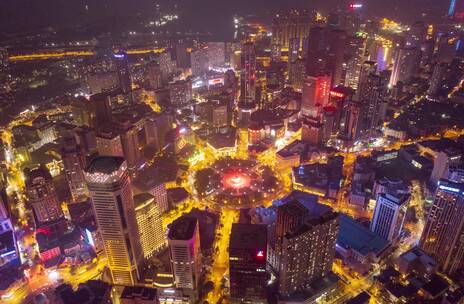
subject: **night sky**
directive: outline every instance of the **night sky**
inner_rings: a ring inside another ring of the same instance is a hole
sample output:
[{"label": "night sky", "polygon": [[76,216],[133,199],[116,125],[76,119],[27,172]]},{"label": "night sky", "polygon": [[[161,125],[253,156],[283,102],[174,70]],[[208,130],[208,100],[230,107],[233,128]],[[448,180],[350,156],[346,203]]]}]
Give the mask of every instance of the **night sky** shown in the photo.
[{"label": "night sky", "polygon": [[[162,7],[172,6],[174,2],[178,4],[184,26],[194,29],[214,31],[221,35],[231,30],[231,19],[234,14],[252,14],[262,18],[267,18],[280,9],[292,7],[301,7],[316,8],[327,11],[338,6],[343,6],[352,1],[336,0],[222,0],[163,0],[157,1],[149,0],[0,0],[0,34],[30,31],[47,26],[59,28],[64,26],[69,27],[84,22],[99,20],[106,14],[112,14],[117,13],[126,16],[148,15],[154,11],[154,3],[160,3]],[[423,18],[422,13],[426,13],[426,19],[432,17],[436,19],[445,14],[450,1],[444,0],[362,0],[365,6],[365,10],[369,16],[383,16],[410,23]],[[88,2],[91,8],[105,1],[112,3],[112,11],[103,13],[101,9],[93,9],[88,19],[83,18],[83,1]]]}]

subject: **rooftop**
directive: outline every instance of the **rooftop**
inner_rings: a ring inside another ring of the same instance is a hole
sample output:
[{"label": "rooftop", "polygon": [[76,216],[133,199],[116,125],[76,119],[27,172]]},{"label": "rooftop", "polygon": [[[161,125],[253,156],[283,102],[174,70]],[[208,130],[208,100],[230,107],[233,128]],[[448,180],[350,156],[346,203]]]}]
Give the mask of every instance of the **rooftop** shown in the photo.
[{"label": "rooftop", "polygon": [[94,158],[90,163],[86,170],[86,172],[93,174],[94,173],[99,173],[110,174],[118,170],[125,161],[124,158],[120,157],[108,156],[101,156]]},{"label": "rooftop", "polygon": [[182,216],[176,220],[170,225],[169,229],[168,238],[172,240],[189,240],[193,238],[196,227],[198,222],[196,218],[191,216]]},{"label": "rooftop", "polygon": [[250,224],[234,223],[232,226],[232,231],[231,231],[229,247],[236,249],[247,249],[266,248],[267,244],[267,226],[259,224]]},{"label": "rooftop", "polygon": [[336,245],[345,248],[349,248],[365,256],[372,252],[377,256],[381,255],[390,245],[390,243],[377,235],[347,215],[341,214],[339,218],[340,220],[340,227]]}]

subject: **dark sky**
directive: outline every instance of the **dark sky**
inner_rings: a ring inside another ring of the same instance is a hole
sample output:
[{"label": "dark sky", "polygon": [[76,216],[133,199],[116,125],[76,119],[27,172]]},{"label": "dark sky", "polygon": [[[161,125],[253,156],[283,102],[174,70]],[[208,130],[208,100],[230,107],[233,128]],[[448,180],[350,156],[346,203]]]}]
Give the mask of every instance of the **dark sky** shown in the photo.
[{"label": "dark sky", "polygon": [[[147,14],[154,10],[154,3],[160,3],[162,7],[171,6],[177,2],[180,9],[183,22],[191,28],[200,29],[206,28],[223,32],[234,14],[252,14],[264,17],[281,8],[298,7],[305,7],[318,8],[327,11],[338,6],[342,7],[351,2],[347,0],[229,0],[98,0],[0,0],[0,33],[22,32],[36,29],[46,26],[69,26],[83,21],[82,11],[82,2],[88,2],[92,8],[105,1],[109,1],[120,14],[126,15]],[[360,0],[356,2],[364,3],[365,11],[370,15],[383,16],[406,22],[412,22],[420,19],[423,12],[429,16],[439,17],[446,13],[449,0]],[[101,12],[101,9],[96,8],[92,10],[96,16],[107,12]]]}]

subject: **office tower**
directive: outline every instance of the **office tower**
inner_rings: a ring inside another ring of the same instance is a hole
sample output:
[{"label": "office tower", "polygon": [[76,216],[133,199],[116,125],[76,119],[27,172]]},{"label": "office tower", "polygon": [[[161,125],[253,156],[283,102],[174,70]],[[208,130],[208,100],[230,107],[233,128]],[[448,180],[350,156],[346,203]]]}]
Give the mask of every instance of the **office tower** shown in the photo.
[{"label": "office tower", "polygon": [[119,80],[117,72],[95,72],[87,74],[86,78],[89,89],[91,94],[97,94],[116,90],[119,86]]},{"label": "office tower", "polygon": [[135,285],[140,277],[140,272],[143,256],[143,252],[140,243],[136,219],[130,179],[126,161],[122,157],[104,156],[100,156],[93,159],[85,171],[85,177],[88,187],[95,216],[103,243],[104,248],[108,261],[108,265],[111,275],[113,284],[118,285]]},{"label": "office tower", "polygon": [[327,63],[327,56],[328,42],[325,28],[321,27],[311,27],[309,34],[309,40],[308,49],[307,53],[306,74],[312,76],[317,76],[325,74],[328,72]]},{"label": "office tower", "polygon": [[267,303],[266,298],[266,288],[269,277],[266,271],[267,243],[267,225],[233,223],[232,227],[229,245],[229,262],[230,284],[230,292],[232,303]]},{"label": "office tower", "polygon": [[441,271],[449,275],[453,274],[458,270],[462,269],[464,258],[464,240],[463,236],[464,230],[464,184],[443,179],[439,181],[435,194],[434,201],[429,212],[423,232],[420,241],[420,248],[437,259],[440,265]]},{"label": "office tower", "polygon": [[190,79],[186,79],[184,80],[179,80],[174,82],[170,82],[169,85],[169,89],[170,101],[172,105],[177,106],[182,106],[187,104],[188,103],[192,100],[192,83]]},{"label": "office tower", "polygon": [[26,191],[28,199],[28,203],[32,206],[37,227],[63,218],[63,213],[54,186],[52,177],[47,169],[43,164],[39,167],[31,170],[26,170],[25,174],[26,178]]},{"label": "office tower", "polygon": [[253,106],[255,102],[256,82],[256,55],[254,43],[248,42],[242,45],[241,54],[241,61],[240,84],[240,103],[244,106]]},{"label": "office tower", "polygon": [[129,169],[134,170],[137,166],[141,164],[143,160],[142,157],[142,153],[139,144],[139,133],[143,127],[143,120],[142,120],[133,124],[130,120],[126,120],[119,123],[119,130],[123,155],[127,163]]},{"label": "office tower", "polygon": [[149,85],[150,89],[155,90],[162,88],[162,75],[160,65],[155,61],[151,61],[153,62],[148,63],[146,67],[146,79]]},{"label": "office tower", "polygon": [[281,63],[271,63],[271,65],[270,66],[266,68],[265,72],[266,80],[266,86],[271,88],[275,88],[281,90],[283,89],[285,80],[285,65]]},{"label": "office tower", "polygon": [[289,43],[288,58],[288,63],[296,61],[298,58],[300,47],[300,39],[296,37],[292,38],[290,38]]},{"label": "office tower", "polygon": [[308,36],[311,23],[313,19],[313,14],[307,10],[292,9],[290,11],[278,14],[274,17],[272,25],[272,43],[281,47],[285,49],[289,49],[290,45],[290,40],[293,38],[297,38],[299,41],[299,45],[303,45],[303,39]]},{"label": "office tower", "polygon": [[379,195],[378,195],[373,216],[371,223],[370,230],[372,231],[381,237],[393,243],[399,241],[407,208],[409,203],[410,195],[404,193],[393,191],[388,191]]},{"label": "office tower", "polygon": [[299,58],[293,62],[289,62],[288,67],[288,74],[289,82],[295,90],[301,91],[303,87],[305,75],[306,66],[305,65],[305,60],[301,58]]},{"label": "office tower", "polygon": [[329,75],[331,75],[331,82],[333,86],[341,85],[344,83],[343,74],[343,66],[346,48],[347,46],[347,36],[345,31],[337,29],[333,29],[327,31],[328,49],[326,55],[327,61],[326,68]]},{"label": "office tower", "polygon": [[187,216],[182,216],[171,224],[168,234],[168,244],[170,253],[170,257],[173,271],[175,286],[183,289],[193,291],[197,289],[200,278],[201,264],[200,238],[199,235],[199,225],[196,218]]},{"label": "office tower", "polygon": [[97,150],[99,155],[104,156],[118,156],[123,157],[124,155],[123,149],[121,141],[121,137],[116,130],[111,128],[107,130],[100,130],[96,138],[96,144]]},{"label": "office tower", "polygon": [[364,62],[367,42],[366,38],[359,36],[355,36],[348,41],[346,54],[348,57],[346,64],[345,84],[344,85],[352,88],[356,90],[358,86],[362,63]]},{"label": "office tower", "polygon": [[463,156],[462,151],[450,147],[442,150],[437,153],[433,160],[433,168],[432,172],[430,176],[430,181],[432,185],[436,185],[440,179],[448,177],[450,167],[458,165],[462,162]]},{"label": "office tower", "polygon": [[416,48],[420,48],[426,37],[427,32],[427,28],[423,21],[418,21],[414,23],[406,34],[405,41],[405,46],[407,47]]},{"label": "office tower", "polygon": [[316,117],[320,112],[323,106],[327,105],[329,100],[331,85],[331,77],[326,75],[324,76],[306,76],[303,86],[302,95],[302,99],[301,112],[305,115]]},{"label": "office tower", "polygon": [[204,76],[208,70],[208,50],[207,48],[202,46],[202,47],[192,51],[190,55],[191,59],[191,65],[192,75],[195,76]]},{"label": "office tower", "polygon": [[63,145],[61,151],[62,160],[65,174],[71,194],[73,203],[76,203],[86,201],[88,197],[88,191],[84,176],[84,168],[86,167],[86,163],[85,154],[83,150],[77,143],[74,137],[69,137],[64,139]]},{"label": "office tower", "polygon": [[225,43],[223,42],[208,42],[207,44],[207,48],[208,66],[211,67],[220,67],[224,66],[225,62]]},{"label": "office tower", "polygon": [[372,136],[374,131],[380,126],[383,121],[381,108],[382,108],[384,93],[386,90],[387,85],[385,79],[376,74],[370,73],[365,78],[364,76],[359,88],[359,99],[362,109],[362,120],[361,131],[363,132],[363,136],[370,137]]},{"label": "office tower", "polygon": [[336,132],[335,122],[336,120],[336,114],[337,109],[335,107],[331,106],[327,106],[322,109],[322,121],[321,119],[322,127],[322,143],[326,143],[330,140],[331,136],[335,134]]},{"label": "office tower", "polygon": [[161,214],[162,215],[159,205],[155,200],[155,197],[147,193],[143,193],[134,196],[135,214],[139,233],[140,241],[144,256],[146,259],[152,257],[155,253],[160,251],[165,245],[165,236],[163,230]]},{"label": "office tower", "polygon": [[418,70],[420,62],[420,48],[406,48],[408,47],[399,49],[393,66],[393,69],[390,81],[390,87],[396,86],[398,82],[406,82],[412,79],[416,74]]},{"label": "office tower", "polygon": [[349,101],[344,102],[343,106],[340,124],[339,128],[340,130],[340,137],[349,141],[353,141],[357,140],[359,136],[360,130],[361,107],[359,103],[350,99]]},{"label": "office tower", "polygon": [[171,80],[174,73],[176,69],[176,62],[172,60],[171,56],[169,52],[164,52],[158,55],[158,64],[159,62],[162,78],[162,80],[164,84],[168,83]]},{"label": "office tower", "polygon": [[190,66],[190,61],[189,54],[187,51],[187,47],[185,43],[176,43],[175,49],[176,57],[176,64],[177,68],[182,69],[188,69]]},{"label": "office tower", "polygon": [[319,118],[311,117],[305,117],[302,122],[301,140],[303,141],[317,146],[322,144],[323,136],[323,125],[320,121]]},{"label": "office tower", "polygon": [[215,128],[220,128],[229,125],[229,121],[228,117],[229,117],[228,105],[224,102],[218,102],[214,104],[213,103],[212,116],[212,126]]},{"label": "office tower", "polygon": [[145,121],[145,136],[147,145],[154,146],[157,150],[161,150],[166,144],[166,136],[171,128],[173,122],[172,116],[164,111],[160,113],[155,113],[150,115]]},{"label": "office tower", "polygon": [[431,79],[429,88],[427,92],[428,95],[434,96],[438,93],[442,86],[445,74],[448,68],[448,64],[446,63],[437,63],[434,67]]},{"label": "office tower", "polygon": [[125,94],[129,93],[132,89],[132,85],[129,64],[128,57],[127,53],[123,50],[119,50],[118,52],[113,54],[116,64],[120,88],[124,94]]},{"label": "office tower", "polygon": [[109,94],[101,93],[90,96],[90,100],[93,105],[95,109],[95,119],[94,126],[98,129],[105,125],[112,123],[113,118],[111,104],[111,97]]},{"label": "office tower", "polygon": [[316,203],[310,208],[305,220],[302,225],[296,226],[285,234],[283,238],[282,249],[280,260],[279,277],[279,294],[283,296],[290,296],[296,292],[303,291],[308,288],[310,284],[320,280],[327,276],[331,271],[335,253],[335,246],[339,228],[338,215],[329,208]]}]

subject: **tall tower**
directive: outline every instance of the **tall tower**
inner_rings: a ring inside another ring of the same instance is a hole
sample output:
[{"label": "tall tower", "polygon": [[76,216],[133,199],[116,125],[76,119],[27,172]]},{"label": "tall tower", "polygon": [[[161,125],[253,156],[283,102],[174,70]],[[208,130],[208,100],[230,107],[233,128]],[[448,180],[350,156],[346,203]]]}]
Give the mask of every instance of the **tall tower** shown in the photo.
[{"label": "tall tower", "polygon": [[443,179],[439,181],[434,200],[428,216],[426,222],[420,241],[420,247],[429,254],[435,257],[440,264],[441,270],[450,276],[463,267],[464,257],[464,183],[458,183]]},{"label": "tall tower", "polygon": [[197,289],[200,278],[201,264],[200,238],[199,235],[199,225],[196,218],[187,216],[183,216],[172,223],[169,229],[168,238],[168,244],[176,288],[181,288],[193,294]]},{"label": "tall tower", "polygon": [[266,272],[267,240],[267,229],[266,225],[233,223],[230,237],[229,250],[230,289],[231,298],[233,303],[267,303],[266,298],[266,288],[269,276]]},{"label": "tall tower", "polygon": [[125,95],[131,91],[131,84],[132,86],[130,71],[128,58],[128,54],[123,50],[119,50],[119,51],[113,54],[116,64],[119,82],[120,88]]},{"label": "tall tower", "polygon": [[135,214],[135,207],[132,195],[130,178],[126,162],[122,157],[105,156],[101,156],[92,160],[85,173],[85,178],[87,182],[95,215],[103,242],[105,252],[108,259],[108,263],[112,278],[113,283],[117,285],[133,285],[138,281],[139,275],[139,271],[143,258],[143,252],[140,243]]},{"label": "tall tower", "polygon": [[84,169],[86,165],[85,155],[83,150],[77,143],[74,137],[69,137],[64,139],[63,148],[62,146],[61,152],[65,174],[71,194],[73,202],[76,203],[85,201],[88,197],[88,190],[84,175]]},{"label": "tall tower", "polygon": [[163,231],[160,207],[151,194],[145,193],[134,195],[135,210],[141,245],[143,252],[145,258],[149,258],[165,246],[165,236]]},{"label": "tall tower", "polygon": [[420,48],[401,48],[398,52],[394,62],[392,74],[390,80],[390,87],[396,86],[398,82],[404,82],[408,81],[415,76],[419,67],[420,61]]},{"label": "tall tower", "polygon": [[303,224],[289,231],[284,237],[283,242],[279,272],[279,292],[281,296],[290,296],[295,292],[306,289],[315,281],[326,277],[331,271],[333,262],[335,255],[335,246],[339,228],[338,214],[333,212],[329,207],[328,211],[315,205],[311,210]]},{"label": "tall tower", "polygon": [[255,101],[255,95],[256,87],[255,89],[256,77],[256,53],[254,43],[248,42],[243,44],[241,50],[241,62],[240,85],[240,100],[241,104],[246,105],[254,105]]},{"label": "tall tower", "polygon": [[26,172],[26,190],[30,205],[32,206],[37,226],[40,226],[63,218],[63,213],[59,203],[57,195],[54,186],[52,177],[45,166],[41,165],[40,167]]},{"label": "tall tower", "polygon": [[370,229],[372,231],[381,237],[393,243],[397,242],[399,240],[403,225],[408,203],[410,198],[409,194],[386,192],[388,193],[383,193],[378,196]]}]

